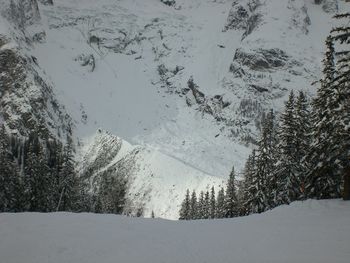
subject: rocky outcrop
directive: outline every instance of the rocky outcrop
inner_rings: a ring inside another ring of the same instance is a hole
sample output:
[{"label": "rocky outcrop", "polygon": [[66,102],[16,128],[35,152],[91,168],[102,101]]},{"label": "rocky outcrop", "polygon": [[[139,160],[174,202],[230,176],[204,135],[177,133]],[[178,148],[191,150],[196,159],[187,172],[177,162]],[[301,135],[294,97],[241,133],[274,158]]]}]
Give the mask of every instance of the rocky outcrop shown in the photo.
[{"label": "rocky outcrop", "polygon": [[305,3],[293,1],[294,0],[289,0],[288,3],[288,8],[292,10],[293,10],[293,14],[291,17],[291,23],[293,28],[297,28],[301,30],[303,34],[308,34],[309,32],[309,26],[311,25],[311,21],[309,16],[307,7]]},{"label": "rocky outcrop", "polygon": [[41,18],[40,15],[38,4],[37,0],[11,0],[6,12],[4,15],[18,27],[22,29],[23,29],[27,26],[32,25],[39,22]]},{"label": "rocky outcrop", "polygon": [[[237,49],[234,56],[234,62],[240,64],[241,66],[245,66],[251,70],[258,71],[265,71],[272,70],[284,67],[288,64],[290,57],[282,50],[276,48],[274,49],[259,49],[251,51],[245,51],[242,49]],[[231,72],[236,68],[231,65]]]},{"label": "rocky outcrop", "polygon": [[176,3],[176,1],[174,0],[159,0],[166,5],[170,6],[174,6]]},{"label": "rocky outcrop", "polygon": [[45,5],[53,5],[53,3],[54,5],[53,0],[39,0],[39,2]]},{"label": "rocky outcrop", "polygon": [[95,58],[93,54],[85,55],[86,54],[81,54],[74,60],[78,62],[79,62],[82,67],[87,67],[89,72],[93,72],[95,70],[96,64]]},{"label": "rocky outcrop", "polygon": [[198,110],[204,113],[206,113],[212,116],[218,121],[225,121],[226,119],[222,113],[223,113],[223,109],[227,108],[230,104],[230,102],[224,101],[223,96],[221,95],[216,95],[212,97],[207,97],[204,93],[199,90],[199,87],[194,81],[192,76],[188,81],[187,83],[188,87],[187,91],[191,91],[186,97],[186,102],[188,106],[191,106],[195,104],[199,106]]},{"label": "rocky outcrop", "polygon": [[257,8],[261,5],[260,0],[250,0],[247,2],[242,3],[239,1],[235,0],[232,5],[232,7],[229,13],[226,24],[223,31],[232,30],[244,30],[243,37],[244,38],[253,32],[253,31],[258,25],[261,19],[261,14],[256,12]]},{"label": "rocky outcrop", "polygon": [[37,133],[40,138],[45,139],[56,137],[61,137],[66,138],[66,134],[71,134],[73,125],[70,117],[56,99],[51,86],[43,79],[35,57],[28,57],[22,54],[15,48],[11,47],[13,44],[12,40],[8,39],[4,36],[0,36],[0,81],[1,85],[0,98],[0,115],[9,129],[13,132],[23,136],[27,136],[33,132]]},{"label": "rocky outcrop", "polygon": [[339,9],[338,6],[338,0],[323,0],[322,8],[325,12],[330,13],[337,13]]}]

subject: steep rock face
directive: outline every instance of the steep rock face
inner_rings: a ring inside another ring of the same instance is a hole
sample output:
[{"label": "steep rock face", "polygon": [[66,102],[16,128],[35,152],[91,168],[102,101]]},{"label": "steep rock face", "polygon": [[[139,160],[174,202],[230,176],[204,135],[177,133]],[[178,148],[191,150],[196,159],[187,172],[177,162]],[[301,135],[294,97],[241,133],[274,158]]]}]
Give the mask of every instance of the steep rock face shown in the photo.
[{"label": "steep rock face", "polygon": [[260,13],[256,11],[258,7],[262,4],[261,0],[257,0],[241,1],[237,0],[233,1],[231,10],[230,10],[224,30],[244,30],[243,38],[250,34],[258,25],[262,17]]},{"label": "steep rock face", "polygon": [[287,64],[289,57],[284,51],[277,48],[278,49],[262,49],[254,50],[250,54],[249,52],[245,52],[241,49],[237,49],[234,58],[234,62],[239,64],[241,67],[244,66],[251,70],[258,71],[267,71],[282,68]]},{"label": "steep rock face", "polygon": [[2,9],[4,16],[8,18],[13,24],[17,26],[23,30],[26,26],[32,25],[39,22],[40,20],[40,13],[37,0],[10,0],[9,3],[2,0],[1,3],[3,5],[3,9]]},{"label": "steep rock face", "polygon": [[[20,24],[16,17],[8,17],[8,22],[1,18],[1,23],[9,27],[7,29],[1,28],[0,37],[0,81],[1,85],[0,96],[0,118],[6,125],[9,131],[23,136],[27,136],[34,131],[41,139],[48,139],[53,137],[65,140],[67,134],[71,135],[73,126],[72,120],[63,107],[58,101],[53,91],[52,87],[46,79],[47,77],[39,65],[36,57],[32,56],[29,51],[32,44],[41,39],[40,34],[45,34],[41,29],[28,31],[24,28],[19,32],[11,28]],[[27,20],[25,27],[31,26],[31,23],[39,23],[40,18],[36,1],[23,1],[23,11]]]}]

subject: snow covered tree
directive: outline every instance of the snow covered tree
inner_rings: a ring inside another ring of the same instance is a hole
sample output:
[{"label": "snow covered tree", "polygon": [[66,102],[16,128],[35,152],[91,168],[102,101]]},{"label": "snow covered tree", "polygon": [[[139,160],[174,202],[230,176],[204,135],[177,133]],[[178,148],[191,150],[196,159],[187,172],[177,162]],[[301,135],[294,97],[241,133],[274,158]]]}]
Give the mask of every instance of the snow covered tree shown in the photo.
[{"label": "snow covered tree", "polygon": [[200,219],[204,219],[205,217],[205,209],[206,207],[205,202],[204,193],[205,192],[201,191],[198,199],[197,208],[197,218]]},{"label": "snow covered tree", "polygon": [[75,166],[73,152],[73,143],[70,137],[67,135],[67,142],[64,148],[63,153],[62,168],[59,175],[59,182],[58,187],[59,199],[57,205],[57,211],[74,211],[76,207],[78,200],[79,190],[78,179],[75,170]]},{"label": "snow covered tree", "polygon": [[218,193],[217,197],[216,206],[216,218],[224,218],[225,216],[225,195],[224,188],[221,188]]},{"label": "snow covered tree", "polygon": [[26,151],[24,175],[24,183],[25,191],[24,195],[26,200],[27,208],[30,211],[43,212],[48,212],[53,210],[52,204],[53,198],[53,194],[52,179],[48,165],[47,161],[46,154],[37,136],[32,134],[29,139],[27,144],[29,144]]},{"label": "snow covered tree", "polygon": [[210,218],[212,219],[216,218],[216,202],[215,191],[214,187],[211,188],[210,203]]},{"label": "snow covered tree", "polygon": [[190,213],[191,205],[190,196],[190,192],[188,188],[186,192],[185,198],[182,203],[181,205],[180,212],[179,211],[180,216],[179,219],[182,220],[190,220]]},{"label": "snow covered tree", "polygon": [[346,200],[350,200],[350,45],[349,47],[350,41],[350,13],[346,13],[335,16],[336,19],[344,20],[344,26],[339,26],[331,31],[333,38],[339,45],[338,52],[336,52],[336,75],[333,82],[334,88],[334,92],[333,119],[330,121],[334,128],[331,152],[333,159],[339,166],[339,174],[344,183],[343,188],[343,198]]},{"label": "snow covered tree", "polygon": [[[99,186],[98,198],[100,202],[101,208],[101,213],[105,213],[122,214],[125,204],[125,200],[126,186],[125,178],[122,177],[121,174],[117,174],[115,168],[110,168],[112,169],[108,169],[101,173],[101,180]],[[141,217],[143,214],[143,207],[138,208],[138,213]]]},{"label": "snow covered tree", "polygon": [[255,183],[256,175],[256,153],[254,149],[251,154],[249,156],[245,165],[244,172],[244,177],[242,193],[242,200],[240,200],[241,206],[240,216],[241,215],[246,215],[250,214],[253,210],[254,199],[255,197],[256,192],[256,188],[254,184],[253,185],[253,180]]},{"label": "snow covered tree", "polygon": [[198,217],[197,200],[196,193],[194,189],[191,196],[190,205],[190,219],[193,220],[197,219]]},{"label": "snow covered tree", "polygon": [[305,93],[299,90],[299,94],[296,103],[296,153],[295,160],[297,167],[299,181],[300,185],[299,184],[300,191],[298,199],[304,199],[306,195],[305,186],[306,181],[307,165],[305,162],[307,154],[308,154],[311,142],[311,121],[310,106],[309,102],[306,97]]},{"label": "snow covered tree", "polygon": [[204,194],[204,199],[203,214],[203,218],[205,219],[209,219],[210,217],[210,196],[209,191],[206,191],[205,196]]},{"label": "snow covered tree", "polygon": [[265,211],[271,208],[271,204],[273,199],[272,193],[275,186],[275,179],[273,175],[274,170],[276,161],[276,138],[275,115],[272,109],[263,121],[263,124],[261,137],[258,143],[258,146],[256,158],[256,167],[254,175],[252,179],[252,184],[249,190],[252,194],[254,198],[249,201],[251,212],[256,213],[260,213]]},{"label": "snow covered tree", "polygon": [[274,207],[283,204],[287,204],[298,199],[301,194],[300,192],[299,169],[299,164],[296,159],[297,153],[297,124],[294,93],[291,91],[289,98],[285,105],[285,109],[280,118],[280,124],[278,132],[279,141],[277,148],[279,151],[279,156],[274,175],[274,181],[270,186],[274,195],[272,202],[269,206]]},{"label": "snow covered tree", "polygon": [[[332,30],[331,34],[326,41],[326,52],[324,60],[323,77],[315,99],[313,103],[313,120],[314,124],[312,136],[312,142],[307,160],[309,165],[308,181],[307,188],[309,193],[309,197],[324,198],[337,198],[341,196],[341,183],[344,182],[343,191],[343,196],[345,200],[350,198],[347,189],[349,189],[350,159],[350,82],[349,72],[350,52],[349,48],[350,38],[350,26],[341,26]],[[342,15],[337,15],[336,18],[349,20],[350,14],[344,14]],[[335,52],[335,42],[339,51]]]},{"label": "snow covered tree", "polygon": [[237,202],[238,202],[236,193],[235,178],[235,171],[233,166],[231,173],[230,173],[226,188],[225,205],[225,217],[230,218],[237,216],[238,211],[238,207]]},{"label": "snow covered tree", "polygon": [[19,172],[11,156],[10,149],[10,142],[9,138],[6,133],[3,123],[0,128],[0,212],[17,212],[21,210],[21,205],[19,201],[21,197],[21,184],[19,176]]}]

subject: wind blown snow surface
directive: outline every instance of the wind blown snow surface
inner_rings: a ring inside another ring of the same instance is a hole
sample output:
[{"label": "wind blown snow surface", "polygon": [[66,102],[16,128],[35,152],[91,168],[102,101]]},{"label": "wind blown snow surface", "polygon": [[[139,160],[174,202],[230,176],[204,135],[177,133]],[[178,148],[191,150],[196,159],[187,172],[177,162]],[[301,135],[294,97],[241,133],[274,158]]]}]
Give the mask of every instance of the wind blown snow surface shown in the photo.
[{"label": "wind blown snow surface", "polygon": [[107,263],[111,262],[134,263],[140,262],[159,263],[163,262],[200,263],[208,262],[275,263],[318,263],[322,262],[343,263],[349,263],[350,253],[349,249],[350,235],[350,203],[339,200],[309,200],[304,202],[296,202],[288,206],[283,206],[263,214],[233,219],[221,220],[179,221],[175,222],[158,219],[129,218],[113,215],[77,214],[63,213],[41,214],[37,213],[15,214],[0,214],[0,261],[6,263],[41,263],[45,262],[52,263],[72,262],[77,263]]}]

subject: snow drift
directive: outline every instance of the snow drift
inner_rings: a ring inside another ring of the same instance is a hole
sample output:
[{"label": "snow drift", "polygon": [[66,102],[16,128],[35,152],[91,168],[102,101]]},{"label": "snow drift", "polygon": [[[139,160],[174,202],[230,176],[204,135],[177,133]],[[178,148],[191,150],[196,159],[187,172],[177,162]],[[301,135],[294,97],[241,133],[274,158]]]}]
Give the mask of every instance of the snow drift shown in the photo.
[{"label": "snow drift", "polygon": [[231,262],[250,263],[254,262],[285,263],[317,263],[322,262],[349,263],[350,221],[350,203],[338,200],[329,200],[321,201],[309,200],[304,202],[295,202],[288,206],[283,206],[263,214],[233,219],[177,222],[155,219],[129,218],[113,215],[79,214],[62,213],[44,214],[29,213],[23,214],[0,214],[0,262],[15,263],[21,262],[32,263],[48,262],[53,263],[69,262],[80,263],[100,263],[118,262],[129,263],[148,262],[157,263],[164,262],[201,263],[205,262],[226,263]]}]

